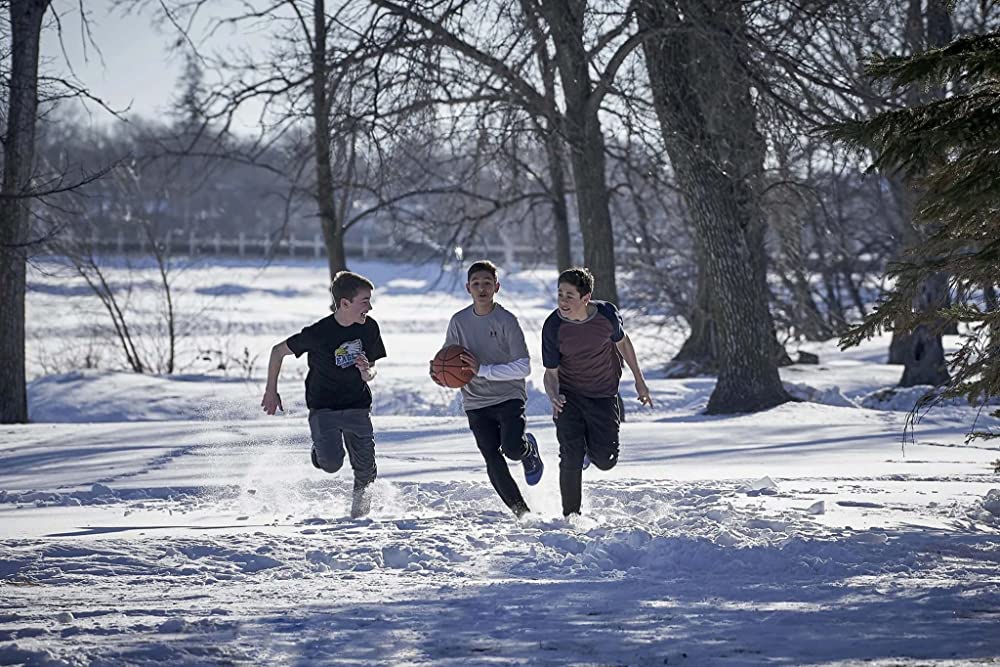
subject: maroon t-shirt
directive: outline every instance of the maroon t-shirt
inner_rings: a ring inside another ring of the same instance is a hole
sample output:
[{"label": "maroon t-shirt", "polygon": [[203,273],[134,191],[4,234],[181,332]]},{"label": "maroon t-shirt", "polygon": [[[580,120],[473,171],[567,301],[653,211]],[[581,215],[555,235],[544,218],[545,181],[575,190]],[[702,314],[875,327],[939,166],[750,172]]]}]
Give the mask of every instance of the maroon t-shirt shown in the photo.
[{"label": "maroon t-shirt", "polygon": [[565,318],[556,309],[545,321],[542,332],[542,355],[544,368],[558,369],[560,388],[579,395],[592,398],[608,397],[617,395],[622,374],[622,358],[616,345],[625,336],[621,315],[613,303],[601,301],[590,301],[596,308],[586,320],[576,321]]}]

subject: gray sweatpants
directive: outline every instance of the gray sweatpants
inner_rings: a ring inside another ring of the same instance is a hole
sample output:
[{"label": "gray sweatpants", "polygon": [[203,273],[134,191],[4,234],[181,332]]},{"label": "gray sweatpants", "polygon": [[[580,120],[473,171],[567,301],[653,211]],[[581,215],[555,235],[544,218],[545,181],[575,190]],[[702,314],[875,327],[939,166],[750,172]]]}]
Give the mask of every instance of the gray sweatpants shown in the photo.
[{"label": "gray sweatpants", "polygon": [[316,409],[309,412],[309,422],[313,443],[314,460],[322,470],[332,473],[339,471],[344,464],[345,449],[354,473],[354,491],[361,491],[376,479],[377,473],[373,427],[368,409],[354,409],[342,410]]}]

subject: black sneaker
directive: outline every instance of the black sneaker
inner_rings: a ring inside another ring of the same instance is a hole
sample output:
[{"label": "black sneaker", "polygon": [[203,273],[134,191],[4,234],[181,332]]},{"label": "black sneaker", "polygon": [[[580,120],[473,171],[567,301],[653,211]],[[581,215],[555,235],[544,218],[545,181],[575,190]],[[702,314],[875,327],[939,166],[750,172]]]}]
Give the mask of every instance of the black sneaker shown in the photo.
[{"label": "black sneaker", "polygon": [[544,469],[544,465],[539,454],[537,442],[532,433],[526,433],[525,437],[529,450],[522,459],[522,463],[524,468],[525,479],[528,485],[534,485],[538,484],[542,476]]}]

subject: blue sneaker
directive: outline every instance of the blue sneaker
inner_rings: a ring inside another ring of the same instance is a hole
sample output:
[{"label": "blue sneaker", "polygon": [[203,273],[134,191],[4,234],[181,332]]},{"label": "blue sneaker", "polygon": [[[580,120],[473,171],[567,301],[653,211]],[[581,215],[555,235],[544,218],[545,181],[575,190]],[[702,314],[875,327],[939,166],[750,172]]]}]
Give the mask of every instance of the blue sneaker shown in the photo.
[{"label": "blue sneaker", "polygon": [[530,433],[526,433],[525,437],[529,450],[526,455],[522,458],[526,483],[531,486],[538,484],[542,476],[544,469],[544,465],[539,453],[536,438]]},{"label": "blue sneaker", "polygon": [[582,470],[586,470],[590,466],[591,462],[588,455],[585,453],[583,458],[582,465]]}]

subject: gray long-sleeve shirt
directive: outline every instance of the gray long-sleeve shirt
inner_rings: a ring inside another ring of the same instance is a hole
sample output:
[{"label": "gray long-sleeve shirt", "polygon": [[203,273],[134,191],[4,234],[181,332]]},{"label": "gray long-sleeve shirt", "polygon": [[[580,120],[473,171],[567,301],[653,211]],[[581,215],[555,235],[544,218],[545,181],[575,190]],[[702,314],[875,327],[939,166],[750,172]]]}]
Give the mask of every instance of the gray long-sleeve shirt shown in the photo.
[{"label": "gray long-sleeve shirt", "polygon": [[494,308],[488,315],[477,315],[472,305],[454,314],[447,329],[445,345],[458,344],[472,352],[480,362],[479,372],[462,390],[465,410],[479,409],[513,399],[527,400],[525,379],[530,373],[530,357],[522,330],[516,317],[500,305],[496,303]]}]

